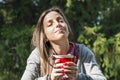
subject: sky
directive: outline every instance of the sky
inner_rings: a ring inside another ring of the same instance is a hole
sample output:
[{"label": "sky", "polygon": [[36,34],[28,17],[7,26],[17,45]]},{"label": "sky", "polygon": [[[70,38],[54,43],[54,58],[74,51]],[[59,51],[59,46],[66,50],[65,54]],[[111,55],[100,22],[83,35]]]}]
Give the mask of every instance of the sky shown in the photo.
[{"label": "sky", "polygon": [[1,3],[3,0],[0,0]]}]

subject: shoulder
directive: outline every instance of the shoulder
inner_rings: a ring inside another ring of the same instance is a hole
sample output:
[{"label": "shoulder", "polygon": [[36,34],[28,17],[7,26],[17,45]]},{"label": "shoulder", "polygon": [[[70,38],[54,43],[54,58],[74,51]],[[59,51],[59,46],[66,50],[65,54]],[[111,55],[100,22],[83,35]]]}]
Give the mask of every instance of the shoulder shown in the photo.
[{"label": "shoulder", "polygon": [[93,51],[89,49],[86,45],[77,43],[77,44],[79,47],[79,54],[83,61],[84,60],[89,60],[94,57],[94,53],[92,52]]},{"label": "shoulder", "polygon": [[31,53],[28,58],[27,61],[27,62],[31,62],[31,61],[35,63],[39,63],[39,52],[37,48],[35,48]]},{"label": "shoulder", "polygon": [[87,55],[87,53],[91,55],[93,54],[92,50],[90,50],[87,46],[83,44],[79,44],[80,49],[82,53],[86,53]]}]

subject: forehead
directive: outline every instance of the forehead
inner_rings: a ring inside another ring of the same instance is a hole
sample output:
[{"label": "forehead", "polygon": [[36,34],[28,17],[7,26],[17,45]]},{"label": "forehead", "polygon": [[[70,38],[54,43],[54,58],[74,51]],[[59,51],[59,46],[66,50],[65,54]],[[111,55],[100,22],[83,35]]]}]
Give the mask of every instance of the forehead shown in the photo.
[{"label": "forehead", "polygon": [[47,14],[44,18],[44,21],[47,21],[53,18],[59,17],[63,17],[60,15],[61,14],[55,11],[52,11],[48,13]]}]

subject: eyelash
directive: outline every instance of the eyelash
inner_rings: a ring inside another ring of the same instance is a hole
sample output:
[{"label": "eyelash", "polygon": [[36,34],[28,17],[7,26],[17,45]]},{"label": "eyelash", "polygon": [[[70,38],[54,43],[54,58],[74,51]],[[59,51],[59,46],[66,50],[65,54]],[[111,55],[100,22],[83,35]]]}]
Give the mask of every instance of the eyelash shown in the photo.
[{"label": "eyelash", "polygon": [[59,20],[59,22],[63,22],[63,20]]},{"label": "eyelash", "polygon": [[48,26],[48,27],[52,25],[52,24],[51,22]]},{"label": "eyelash", "polygon": [[[64,21],[60,19],[60,20],[57,21],[63,23],[63,22]],[[52,22],[50,22],[48,26],[48,27],[52,25]]]}]

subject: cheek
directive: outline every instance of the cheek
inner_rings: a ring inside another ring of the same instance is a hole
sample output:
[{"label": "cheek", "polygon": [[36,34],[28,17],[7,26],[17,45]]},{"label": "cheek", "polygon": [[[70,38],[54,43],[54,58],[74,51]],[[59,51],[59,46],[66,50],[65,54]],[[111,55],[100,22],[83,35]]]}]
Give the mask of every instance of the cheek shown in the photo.
[{"label": "cheek", "polygon": [[45,32],[46,37],[49,37],[50,32],[48,31]]},{"label": "cheek", "polygon": [[67,24],[64,24],[65,28],[67,33],[69,34],[69,32]]},{"label": "cheek", "polygon": [[46,37],[49,39],[49,37],[51,37],[53,33],[52,29],[47,29],[45,32]]}]

